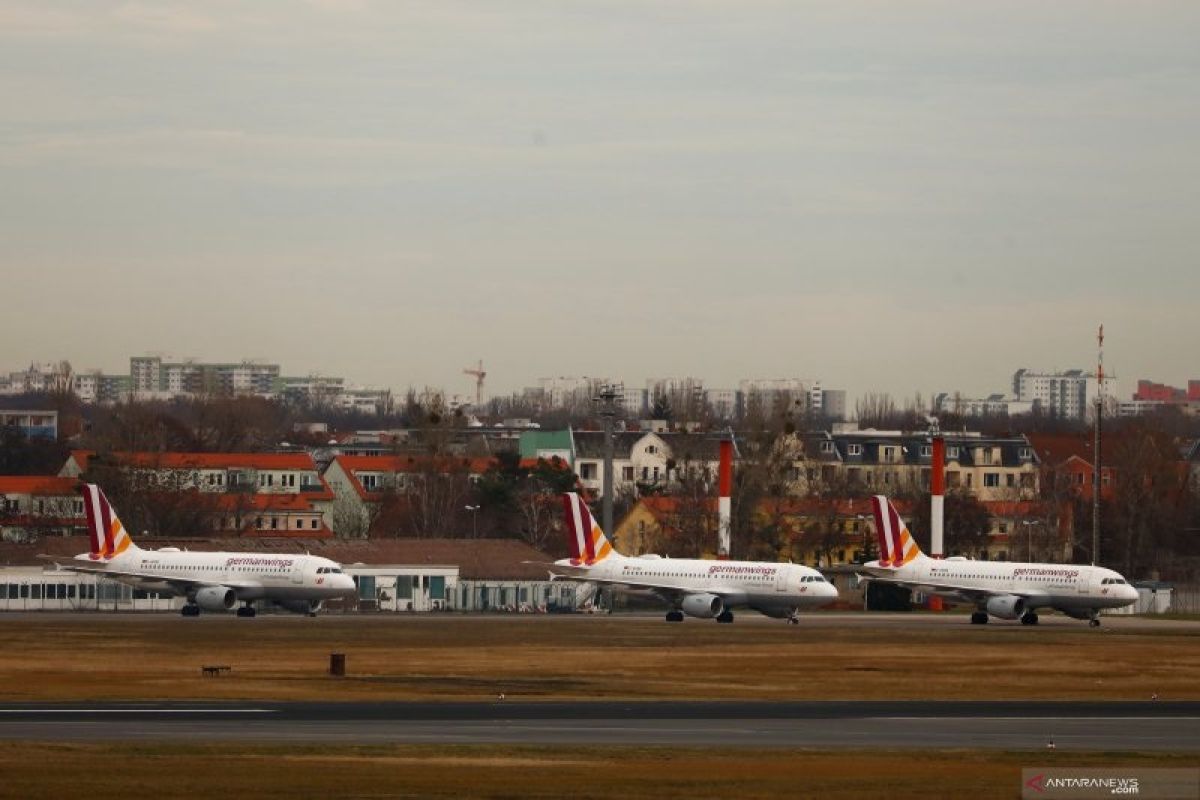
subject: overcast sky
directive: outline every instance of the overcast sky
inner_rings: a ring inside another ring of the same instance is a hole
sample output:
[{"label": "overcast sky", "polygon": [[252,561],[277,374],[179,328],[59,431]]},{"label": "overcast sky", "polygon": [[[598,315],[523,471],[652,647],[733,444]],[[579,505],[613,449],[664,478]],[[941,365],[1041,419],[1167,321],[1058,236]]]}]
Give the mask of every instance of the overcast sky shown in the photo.
[{"label": "overcast sky", "polygon": [[210,360],[272,359],[291,375],[317,372],[399,389],[432,385],[467,394],[474,384],[460,369],[483,358],[490,393],[511,391],[548,375],[697,376],[720,388],[745,377],[810,377],[851,392],[1005,391],[1015,368],[1091,367],[1096,324],[1107,326],[1106,364],[1126,383],[1143,376],[1177,384],[1200,376],[1200,2],[800,2],[593,0],[139,2],[0,0],[0,370],[67,357],[77,367],[127,372],[129,356],[153,350]]}]

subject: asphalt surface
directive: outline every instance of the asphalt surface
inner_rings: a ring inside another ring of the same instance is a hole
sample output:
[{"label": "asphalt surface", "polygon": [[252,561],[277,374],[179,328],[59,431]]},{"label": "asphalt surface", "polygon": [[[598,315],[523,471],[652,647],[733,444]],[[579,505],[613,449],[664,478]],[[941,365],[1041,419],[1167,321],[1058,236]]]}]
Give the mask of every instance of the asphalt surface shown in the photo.
[{"label": "asphalt surface", "polygon": [[498,700],[491,703],[85,703],[0,705],[0,739],[54,741],[155,740],[363,743],[521,744],[568,745],[598,743],[677,746],[930,749],[935,748],[1037,749],[1053,744],[1057,750],[1200,751],[1200,702],[718,702],[599,702],[515,703]]},{"label": "asphalt surface", "polygon": [[[988,631],[1091,630],[1098,634],[1108,631],[1132,633],[1157,632],[1200,633],[1200,618],[1180,618],[1110,614],[1102,615],[1100,628],[1090,630],[1086,621],[1076,620],[1057,613],[1041,613],[1038,626],[1031,628],[1015,620],[991,619],[987,626],[972,626],[967,612],[927,613],[818,611],[802,614],[799,625],[791,626],[782,620],[766,618],[754,612],[742,611],[735,614],[735,625],[775,627],[785,631],[802,632],[806,630],[836,628],[894,629],[946,627]],[[500,624],[585,625],[595,620],[663,622],[663,612],[621,612],[612,615],[554,614],[529,614],[498,612],[442,613],[323,613],[316,618],[284,613],[263,614],[254,619],[241,619],[232,614],[204,614],[198,618],[182,619],[177,612],[82,612],[0,611],[0,632],[6,620],[39,621],[50,623],[66,620],[152,620],[172,624],[228,624],[249,625],[269,621],[284,624],[334,626],[350,621],[368,620],[380,624],[450,625],[460,622],[486,620]],[[680,626],[716,626],[713,620],[687,619]]]}]

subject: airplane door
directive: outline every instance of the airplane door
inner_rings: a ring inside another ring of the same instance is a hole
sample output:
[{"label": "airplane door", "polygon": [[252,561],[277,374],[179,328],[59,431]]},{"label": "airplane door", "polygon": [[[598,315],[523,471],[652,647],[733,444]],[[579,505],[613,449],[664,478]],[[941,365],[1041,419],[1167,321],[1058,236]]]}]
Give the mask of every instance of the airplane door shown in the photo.
[{"label": "airplane door", "polygon": [[302,567],[300,561],[293,564],[291,575],[291,582],[294,584],[302,584]]},{"label": "airplane door", "polygon": [[782,566],[778,568],[774,577],[774,585],[775,591],[781,593],[787,591],[787,578],[793,571],[787,566]]}]

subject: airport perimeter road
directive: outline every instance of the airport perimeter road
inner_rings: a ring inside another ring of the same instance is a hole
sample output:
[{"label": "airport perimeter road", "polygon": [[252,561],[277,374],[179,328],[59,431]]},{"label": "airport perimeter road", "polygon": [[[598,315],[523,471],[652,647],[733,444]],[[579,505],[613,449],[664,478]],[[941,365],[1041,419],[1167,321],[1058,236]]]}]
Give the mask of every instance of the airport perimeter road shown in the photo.
[{"label": "airport perimeter road", "polygon": [[1057,749],[1143,751],[1200,751],[1200,702],[809,702],[787,703],[725,702],[497,703],[331,703],[9,704],[0,706],[0,738],[45,741],[94,740],[100,733],[107,740],[202,740],[281,742],[513,744],[580,744],[618,741],[624,744],[679,746],[930,749],[955,748],[1036,749],[1053,742]]}]

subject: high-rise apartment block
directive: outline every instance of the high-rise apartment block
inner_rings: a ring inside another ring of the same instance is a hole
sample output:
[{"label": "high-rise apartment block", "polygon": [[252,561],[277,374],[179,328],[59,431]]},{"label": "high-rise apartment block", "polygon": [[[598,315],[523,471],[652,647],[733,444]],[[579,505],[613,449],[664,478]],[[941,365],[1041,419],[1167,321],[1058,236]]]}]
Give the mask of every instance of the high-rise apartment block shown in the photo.
[{"label": "high-rise apartment block", "polygon": [[1078,369],[1056,372],[1038,372],[1022,368],[1013,373],[1012,390],[1013,399],[1020,401],[1030,401],[1044,413],[1065,418],[1082,419],[1090,415],[1097,393],[1097,383],[1095,374]]}]

